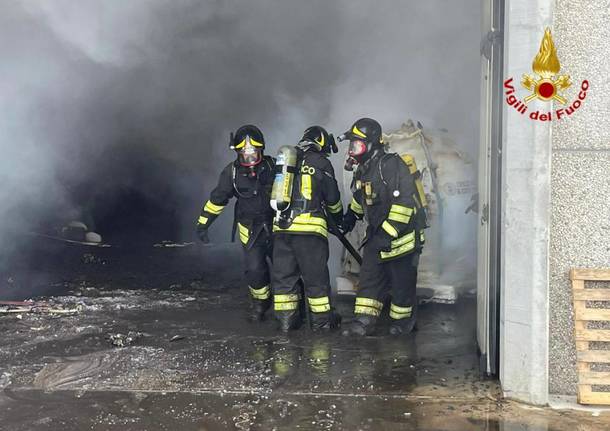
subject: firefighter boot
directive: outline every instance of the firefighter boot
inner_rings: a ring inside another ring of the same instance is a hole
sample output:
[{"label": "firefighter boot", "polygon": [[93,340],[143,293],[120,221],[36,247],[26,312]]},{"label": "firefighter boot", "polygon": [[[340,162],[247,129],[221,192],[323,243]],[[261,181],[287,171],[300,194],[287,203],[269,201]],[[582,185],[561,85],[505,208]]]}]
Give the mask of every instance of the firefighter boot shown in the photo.
[{"label": "firefighter boot", "polygon": [[352,322],[342,333],[343,336],[363,336],[372,335],[376,328],[377,317],[365,315],[358,315]]},{"label": "firefighter boot", "polygon": [[417,316],[416,307],[414,307],[412,316],[408,318],[398,320],[394,320],[389,329],[389,334],[394,336],[407,335],[417,330],[417,322],[416,320]]},{"label": "firefighter boot", "polygon": [[265,315],[266,311],[270,308],[271,303],[271,299],[262,300],[256,299],[252,299],[251,304],[249,317],[249,321],[254,322],[261,322],[265,320]]},{"label": "firefighter boot", "polygon": [[341,316],[334,310],[324,313],[311,313],[311,328],[313,332],[326,332],[335,329],[339,328],[341,323]]},{"label": "firefighter boot", "polygon": [[283,333],[287,333],[291,330],[297,329],[300,325],[300,313],[296,310],[289,311],[276,311],[276,316],[279,323],[279,330]]},{"label": "firefighter boot", "polygon": [[397,336],[410,334],[412,332],[417,331],[417,326],[415,318],[408,318],[401,322],[396,322],[391,325],[389,329],[390,335]]}]

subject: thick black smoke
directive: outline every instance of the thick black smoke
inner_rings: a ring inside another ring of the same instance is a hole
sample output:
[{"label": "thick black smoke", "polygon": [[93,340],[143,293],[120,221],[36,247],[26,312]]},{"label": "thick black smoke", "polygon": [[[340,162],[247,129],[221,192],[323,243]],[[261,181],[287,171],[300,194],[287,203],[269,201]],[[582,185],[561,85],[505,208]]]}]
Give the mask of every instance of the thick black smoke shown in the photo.
[{"label": "thick black smoke", "polygon": [[0,242],[7,244],[9,235],[62,219],[80,218],[85,208],[103,235],[115,229],[137,225],[177,239],[188,236],[205,193],[210,190],[221,167],[234,157],[227,148],[228,133],[243,123],[260,124],[272,149],[295,141],[305,127],[318,122],[340,133],[358,116],[369,115],[379,119],[389,129],[411,116],[432,126],[449,128],[471,153],[478,134],[479,42],[479,2],[374,0],[308,1],[79,0],[0,1]]}]

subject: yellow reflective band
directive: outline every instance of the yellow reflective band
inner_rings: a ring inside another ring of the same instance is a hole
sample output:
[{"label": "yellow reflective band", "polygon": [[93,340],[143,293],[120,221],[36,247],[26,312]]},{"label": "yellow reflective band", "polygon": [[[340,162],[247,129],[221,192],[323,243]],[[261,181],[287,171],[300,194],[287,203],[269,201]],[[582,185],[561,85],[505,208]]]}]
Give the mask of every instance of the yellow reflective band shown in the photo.
[{"label": "yellow reflective band", "polygon": [[207,223],[209,219],[207,217],[201,216],[198,219],[198,223],[203,225],[207,224]]},{"label": "yellow reflective band", "polygon": [[357,297],[355,302],[357,306],[358,305],[376,308],[380,310],[383,308],[383,303],[377,300],[369,298],[363,297]]},{"label": "yellow reflective band", "polygon": [[399,319],[410,318],[412,315],[412,307],[404,307],[398,306],[394,304],[391,304],[390,312],[389,314],[391,318],[395,319]]},{"label": "yellow reflective band", "polygon": [[320,145],[322,147],[324,147],[325,143],[325,139],[323,133],[320,137],[320,140],[318,140],[314,138],[314,141]]},{"label": "yellow reflective band", "polygon": [[249,289],[252,297],[256,299],[263,300],[269,299],[270,297],[270,286],[268,285],[263,287],[262,288],[256,289],[250,286]]},{"label": "yellow reflective band", "polygon": [[388,220],[390,220],[402,223],[407,224],[410,222],[410,216],[406,216],[398,213],[390,212],[388,218]]},{"label": "yellow reflective band", "polygon": [[325,296],[316,298],[308,297],[308,301],[310,305],[320,305],[329,304],[329,298],[328,296]]},{"label": "yellow reflective band", "polygon": [[394,212],[400,214],[406,215],[407,216],[411,216],[413,212],[413,209],[411,208],[396,204],[393,204],[391,208],[390,207],[390,212]]},{"label": "yellow reflective band", "polygon": [[390,309],[395,312],[401,314],[407,314],[411,315],[412,311],[412,307],[411,306],[407,306],[405,307],[396,305],[392,303]]},{"label": "yellow reflective band", "polygon": [[262,143],[255,140],[251,137],[250,138],[250,144],[256,147],[263,147],[263,145]]},{"label": "yellow reflective band", "polygon": [[310,306],[311,311],[315,313],[321,313],[330,311],[331,307],[330,306],[329,298],[327,295],[323,297],[313,298],[308,297],[308,301]]},{"label": "yellow reflective band", "polygon": [[343,208],[341,200],[339,200],[336,204],[332,205],[328,205],[328,208],[331,213],[335,214],[341,212],[342,212]]},{"label": "yellow reflective band", "polygon": [[350,204],[350,208],[356,213],[360,215],[363,215],[364,213],[363,207],[357,202],[355,198],[352,198],[352,200]]},{"label": "yellow reflective band", "polygon": [[388,220],[396,221],[407,224],[410,222],[411,216],[413,213],[413,209],[411,208],[396,204],[393,204],[391,208],[389,213]]},{"label": "yellow reflective band", "polygon": [[211,201],[207,201],[204,207],[204,211],[206,211],[210,213],[215,215],[219,215],[223,210],[225,206],[217,205],[211,202]]},{"label": "yellow reflective band", "polygon": [[380,254],[381,259],[389,259],[397,257],[407,253],[411,251],[415,248],[415,233],[414,231],[396,240],[392,241],[392,248],[390,252],[381,251]]},{"label": "yellow reflective band", "polygon": [[274,295],[274,302],[278,303],[287,302],[298,302],[299,298],[299,294],[278,294]]},{"label": "yellow reflective band", "polygon": [[310,303],[310,308],[312,312],[317,313],[322,313],[327,312],[331,310],[330,304],[318,305],[311,305]]},{"label": "yellow reflective band", "polygon": [[243,140],[233,148],[237,149],[240,149],[244,147],[246,142],[245,138],[244,140]]},{"label": "yellow reflective band", "polygon": [[300,233],[306,233],[317,234],[326,238],[328,235],[327,229],[318,226],[304,225],[296,225],[293,223],[290,227],[286,229],[282,229],[277,226],[274,226],[273,232]]},{"label": "yellow reflective band", "polygon": [[415,241],[415,231],[411,231],[411,232],[403,236],[402,237],[392,241],[391,244],[392,248],[395,248],[405,244],[410,243]]},{"label": "yellow reflective band", "polygon": [[364,138],[368,137],[354,125],[354,127],[352,129],[352,133],[353,133],[358,136]]},{"label": "yellow reflective band", "polygon": [[381,251],[379,256],[383,259],[389,259],[397,257],[402,255],[411,251],[415,248],[415,244],[413,243],[408,243],[392,250],[388,252]]},{"label": "yellow reflective band", "polygon": [[421,243],[424,243],[425,241],[425,236],[424,231],[421,231],[420,234],[420,239]]},{"label": "yellow reflective band", "polygon": [[282,311],[283,310],[294,310],[298,308],[299,296],[298,294],[275,294],[274,297],[274,310]]},{"label": "yellow reflective band", "polygon": [[397,238],[399,234],[399,233],[388,221],[384,221],[382,224],[382,226],[383,230],[391,236],[395,238]]},{"label": "yellow reflective band", "polygon": [[274,310],[277,311],[285,311],[296,310],[298,307],[298,302],[280,303],[275,302],[274,305]]},{"label": "yellow reflective band", "polygon": [[312,198],[312,180],[311,175],[307,174],[303,174],[301,177],[301,193],[303,197],[307,200],[311,200]]},{"label": "yellow reflective band", "polygon": [[240,223],[238,223],[239,233],[240,237],[240,241],[244,244],[247,244],[249,241],[249,228],[245,226]]},{"label": "yellow reflective band", "polygon": [[366,306],[362,306],[356,305],[354,311],[355,314],[363,314],[370,315],[378,317],[382,311],[375,308],[368,307]]},{"label": "yellow reflective band", "polygon": [[277,224],[274,224],[273,231],[277,232],[312,233],[327,237],[327,223],[324,218],[312,216],[311,213],[305,213],[297,216],[289,227],[285,229],[280,228]]}]

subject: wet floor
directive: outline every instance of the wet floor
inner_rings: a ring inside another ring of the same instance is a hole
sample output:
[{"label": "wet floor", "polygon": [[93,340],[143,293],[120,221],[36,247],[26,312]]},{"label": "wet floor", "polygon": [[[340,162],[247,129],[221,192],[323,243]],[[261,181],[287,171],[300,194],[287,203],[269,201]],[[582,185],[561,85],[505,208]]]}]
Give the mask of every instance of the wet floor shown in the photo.
[{"label": "wet floor", "polygon": [[[421,307],[419,332],[398,339],[385,335],[388,323],[383,323],[378,335],[359,340],[344,338],[337,333],[314,335],[305,326],[287,337],[278,334],[272,319],[257,325],[246,323],[247,297],[235,272],[220,271],[228,265],[238,266],[239,255],[227,248],[220,258],[189,252],[158,251],[145,259],[147,269],[139,268],[137,259],[129,263],[107,251],[94,266],[73,263],[68,272],[46,275],[47,291],[62,291],[62,295],[50,299],[58,306],[79,303],[83,310],[76,316],[58,317],[30,314],[0,317],[0,389],[0,429],[21,430],[216,430],[227,429],[250,430],[286,429],[389,430],[568,430],[609,429],[610,417],[534,409],[501,400],[498,383],[480,378],[475,340],[475,300],[466,298],[454,306],[430,304]],[[344,297],[336,302],[340,311],[349,321],[352,300]],[[119,334],[130,335],[131,343],[124,347],[115,347],[110,340]],[[197,265],[203,262],[207,272],[202,274]],[[178,269],[166,262],[177,262]]]}]

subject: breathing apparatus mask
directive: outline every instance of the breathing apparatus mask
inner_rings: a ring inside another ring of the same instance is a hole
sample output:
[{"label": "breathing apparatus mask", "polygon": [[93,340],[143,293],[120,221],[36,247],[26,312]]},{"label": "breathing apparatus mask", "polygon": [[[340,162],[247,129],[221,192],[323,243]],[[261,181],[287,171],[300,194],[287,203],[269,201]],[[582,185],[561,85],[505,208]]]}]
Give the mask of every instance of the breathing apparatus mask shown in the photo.
[{"label": "breathing apparatus mask", "polygon": [[338,139],[342,140],[349,140],[348,156],[344,168],[349,171],[353,171],[355,165],[359,165],[364,163],[380,149],[383,142],[381,125],[375,120],[370,118],[362,118],[353,123],[351,128],[347,131]]},{"label": "breathing apparatus mask", "polygon": [[259,164],[262,160],[262,146],[256,146],[250,138],[251,137],[246,137],[245,142],[242,148],[238,149],[238,159],[241,166],[246,167],[253,167]]},{"label": "breathing apparatus mask", "polygon": [[344,169],[348,171],[353,171],[354,167],[355,166],[364,162],[367,153],[369,149],[368,143],[361,139],[350,139],[347,155],[348,155],[344,168]]}]

